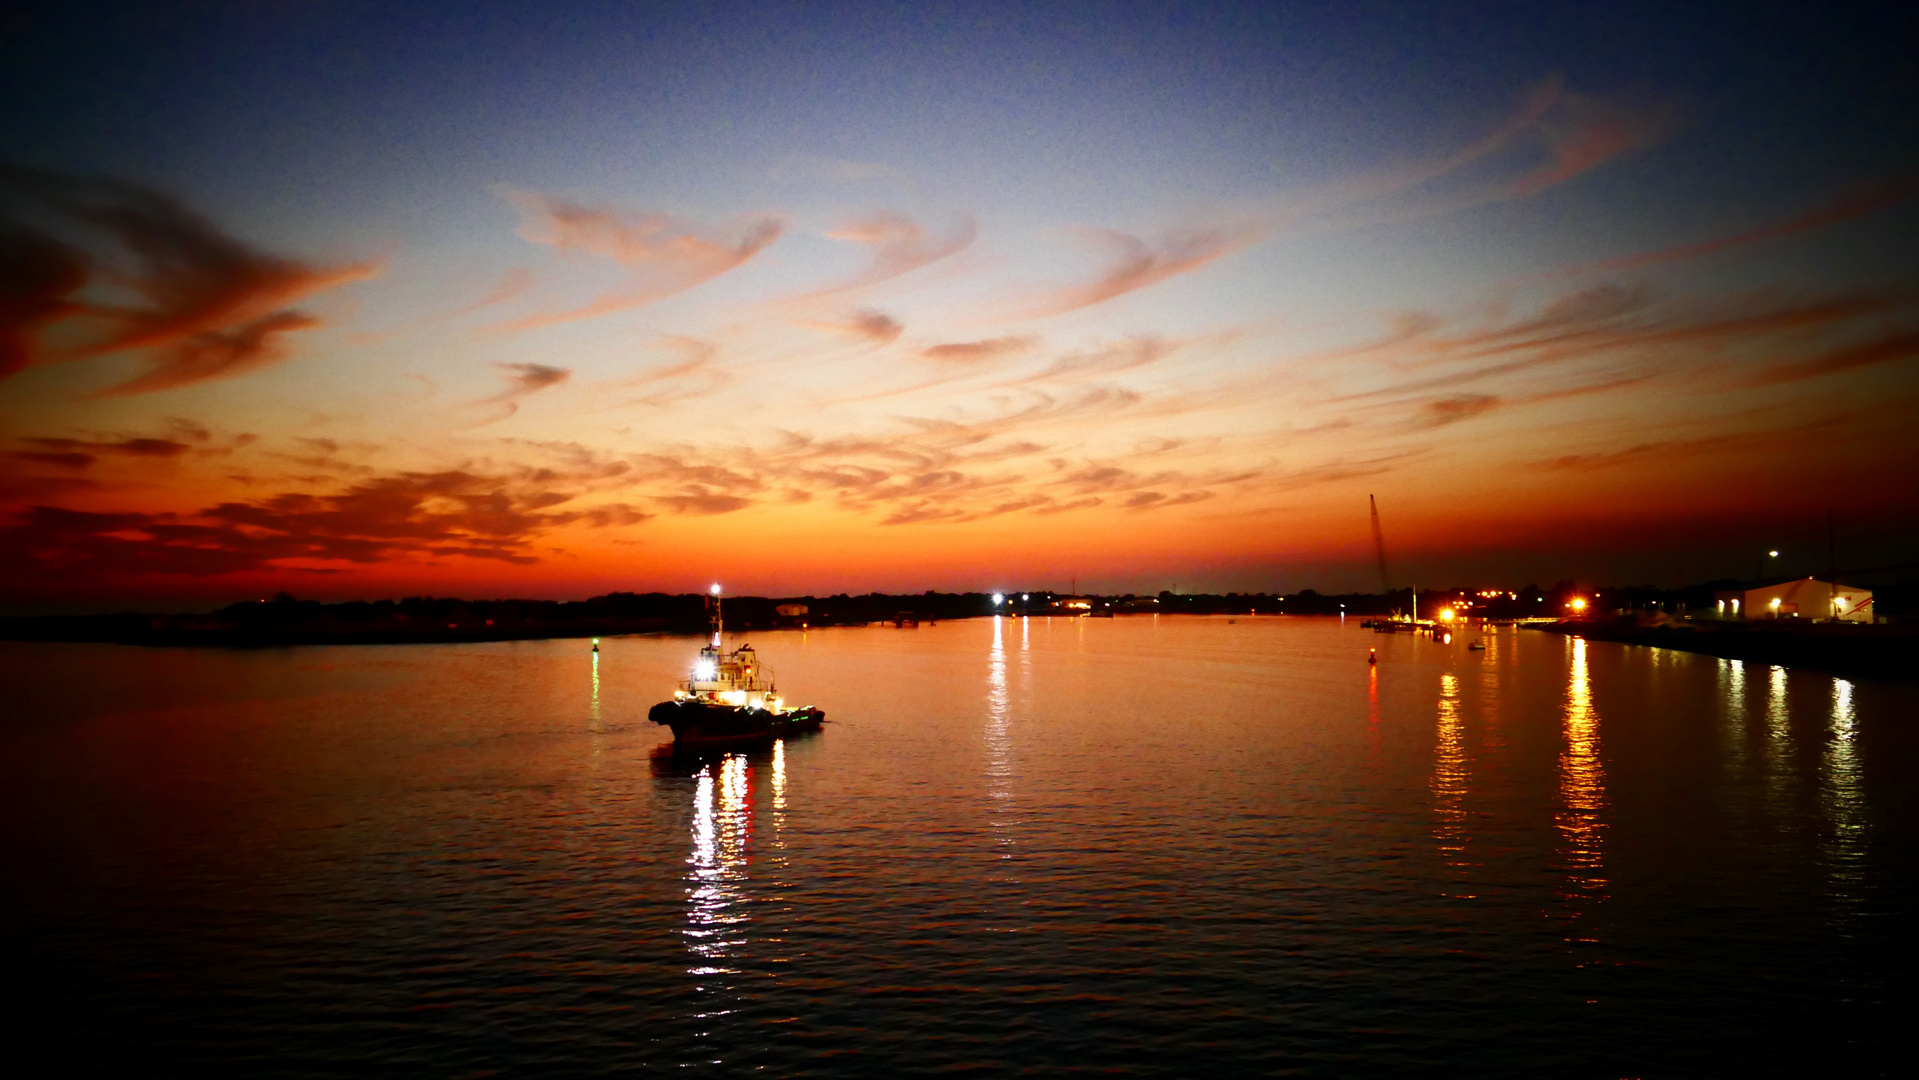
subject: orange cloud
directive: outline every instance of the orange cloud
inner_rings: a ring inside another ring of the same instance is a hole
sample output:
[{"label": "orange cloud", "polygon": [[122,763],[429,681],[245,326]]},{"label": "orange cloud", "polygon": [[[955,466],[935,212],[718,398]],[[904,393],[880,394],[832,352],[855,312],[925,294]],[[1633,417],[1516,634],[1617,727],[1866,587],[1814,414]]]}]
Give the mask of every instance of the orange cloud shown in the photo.
[{"label": "orange cloud", "polygon": [[517,267],[508,271],[492,289],[473,301],[449,313],[446,317],[454,318],[513,300],[524,294],[533,284],[533,274],[527,267]]},{"label": "orange cloud", "polygon": [[843,322],[820,324],[830,329],[851,334],[864,339],[877,346],[887,345],[898,339],[905,329],[895,318],[876,310],[866,309],[857,312]]},{"label": "orange cloud", "polygon": [[601,384],[594,389],[601,391],[622,390],[640,388],[647,391],[640,396],[606,404],[600,408],[609,409],[645,405],[661,408],[714,393],[727,382],[728,376],[713,363],[720,352],[719,346],[711,342],[685,336],[667,335],[650,344],[649,348],[670,350],[681,354],[684,359],[650,369],[632,377]]},{"label": "orange cloud", "polygon": [[1502,404],[1498,396],[1483,394],[1467,394],[1432,401],[1421,406],[1413,422],[1415,428],[1430,429],[1449,425],[1473,418],[1495,410]]},{"label": "orange cloud", "polygon": [[544,469],[493,475],[457,469],[437,472],[392,474],[364,481],[330,495],[288,493],[248,502],[226,502],[187,514],[96,513],[46,506],[31,507],[10,527],[0,530],[0,561],[43,578],[96,581],[150,576],[207,577],[258,570],[333,572],[329,564],[423,563],[450,557],[520,564],[534,564],[533,542],[552,529],[575,522],[589,527],[634,524],[650,516],[622,503],[556,511],[575,497]]},{"label": "orange cloud", "polygon": [[1668,463],[1733,450],[1747,451],[1761,448],[1775,451],[1805,441],[1808,436],[1828,432],[1852,419],[1846,416],[1832,416],[1787,428],[1768,431],[1739,432],[1684,439],[1662,440],[1635,444],[1622,450],[1568,455],[1543,463],[1539,467],[1551,470],[1597,471],[1652,460]]},{"label": "orange cloud", "polygon": [[1919,357],[1919,332],[1902,332],[1881,337],[1875,340],[1838,347],[1798,362],[1774,366],[1763,371],[1753,380],[1753,384],[1762,386],[1803,380],[1874,365]]},{"label": "orange cloud", "polygon": [[[135,379],[102,392],[102,397],[147,393],[246,373],[285,358],[284,334],[320,325],[318,319],[287,307],[304,297],[377,274],[372,263],[322,268],[259,252],[227,235],[171,197],[117,180],[76,177],[14,167],[0,167],[0,193],[7,195],[12,215],[36,215],[59,221],[87,238],[86,245],[54,240],[39,231],[13,225],[0,232],[0,271],[9,286],[7,302],[0,302],[0,377],[32,363],[126,352],[142,353],[151,368]],[[82,291],[93,282],[110,283],[140,302],[116,304],[80,299]],[[56,324],[78,324],[80,343],[50,352],[40,338]]]},{"label": "orange cloud", "polygon": [[1250,225],[1223,226],[1172,233],[1155,246],[1132,234],[1110,229],[1084,229],[1080,233],[1113,253],[1111,264],[1092,282],[1051,291],[1025,312],[1026,317],[1052,315],[1092,306],[1197,269],[1220,257],[1246,247],[1263,236],[1263,230]]},{"label": "orange cloud", "polygon": [[1636,109],[1590,97],[1569,93],[1561,96],[1556,108],[1539,118],[1536,127],[1552,161],[1511,183],[1511,193],[1522,196],[1538,193],[1609,161],[1652,145],[1671,131],[1675,123],[1670,110]]},{"label": "orange cloud", "polygon": [[872,252],[872,262],[867,269],[846,280],[814,292],[810,296],[823,296],[871,285],[902,275],[949,256],[969,246],[977,236],[977,225],[971,217],[963,215],[948,235],[937,236],[915,221],[895,212],[881,211],[863,219],[846,224],[827,233],[827,237],[864,246]]},{"label": "orange cloud", "polygon": [[571,370],[537,363],[506,363],[493,365],[501,370],[508,385],[501,393],[474,403],[480,405],[496,405],[502,408],[498,413],[482,423],[490,423],[514,415],[518,410],[518,399],[567,381],[572,374]]},{"label": "orange cloud", "polygon": [[972,363],[994,359],[1023,352],[1033,347],[1035,339],[1028,336],[1008,336],[975,341],[938,344],[922,350],[921,356],[934,361]]},{"label": "orange cloud", "polygon": [[[1393,347],[1381,344],[1346,353],[1322,354],[1323,359],[1377,353],[1397,369],[1473,364],[1462,369],[1331,398],[1335,402],[1387,399],[1464,387],[1531,370],[1608,358],[1647,369],[1636,373],[1614,374],[1607,385],[1620,385],[1662,372],[1714,362],[1732,347],[1747,352],[1771,338],[1785,345],[1842,334],[1870,316],[1894,316],[1913,305],[1910,295],[1846,296],[1809,299],[1760,294],[1709,304],[1685,298],[1660,302],[1646,289],[1606,285],[1576,292],[1550,301],[1537,314],[1472,332],[1437,337],[1426,331]],[[1837,348],[1803,362],[1781,365],[1756,377],[1757,385],[1788,381],[1902,358],[1910,347],[1907,335],[1899,331],[1873,343]],[[1537,394],[1519,400],[1544,400]]]},{"label": "orange cloud", "polygon": [[90,262],[83,253],[35,231],[17,226],[0,231],[0,379],[12,375],[30,365],[36,356],[39,333],[77,311],[80,306],[70,298],[88,282]]},{"label": "orange cloud", "polygon": [[503,187],[498,192],[521,211],[523,218],[518,234],[526,240],[570,253],[587,253],[612,260],[629,268],[629,280],[621,287],[582,307],[529,316],[507,324],[508,329],[529,329],[608,314],[648,304],[692,288],[738,267],[781,236],[784,225],[777,217],[760,217],[735,223],[714,236],[705,236],[659,212],[630,217],[610,209],[590,207],[539,193]]}]

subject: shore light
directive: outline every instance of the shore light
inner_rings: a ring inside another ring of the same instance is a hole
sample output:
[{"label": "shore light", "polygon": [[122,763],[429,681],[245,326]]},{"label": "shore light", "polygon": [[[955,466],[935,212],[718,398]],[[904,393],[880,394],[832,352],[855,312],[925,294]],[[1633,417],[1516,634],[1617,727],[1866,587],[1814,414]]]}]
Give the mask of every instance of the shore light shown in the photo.
[{"label": "shore light", "polygon": [[1000,606],[1003,602],[1004,598],[1002,594],[998,593],[992,594],[992,603],[996,606]]},{"label": "shore light", "polygon": [[1452,621],[1455,616],[1453,608],[1442,608],[1438,614],[1441,621],[1448,622]]},{"label": "shore light", "polygon": [[1570,601],[1569,605],[1575,612],[1585,610],[1588,602],[1583,598],[1575,598]]}]

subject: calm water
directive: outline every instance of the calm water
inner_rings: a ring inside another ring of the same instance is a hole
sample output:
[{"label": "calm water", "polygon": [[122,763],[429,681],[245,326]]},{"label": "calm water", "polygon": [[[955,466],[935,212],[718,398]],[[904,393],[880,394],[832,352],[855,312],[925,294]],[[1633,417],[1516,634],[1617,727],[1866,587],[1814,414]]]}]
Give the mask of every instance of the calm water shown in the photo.
[{"label": "calm water", "polygon": [[1913,915],[1919,914],[1919,689],[1504,629],[1484,653],[1305,618],[962,621],[952,624],[756,635],[788,698],[820,704],[837,724],[766,752],[676,763],[644,716],[698,647],[691,639],[609,638],[596,662],[583,641],[230,652],[4,644],[0,774],[9,984],[32,998],[16,1042],[50,1041],[72,1065],[114,1057],[150,1073],[202,1066],[264,1075],[552,1075],[642,1070],[793,1075],[993,1073],[1615,1076],[1874,1073],[1911,1020]]}]

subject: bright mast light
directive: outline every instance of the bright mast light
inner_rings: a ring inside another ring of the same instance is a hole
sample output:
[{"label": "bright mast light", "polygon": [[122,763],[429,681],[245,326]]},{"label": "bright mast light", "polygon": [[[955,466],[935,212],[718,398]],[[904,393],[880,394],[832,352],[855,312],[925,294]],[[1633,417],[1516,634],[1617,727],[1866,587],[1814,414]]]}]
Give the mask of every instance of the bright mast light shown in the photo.
[{"label": "bright mast light", "polygon": [[718,596],[722,593],[722,588],[720,584],[714,583],[710,588],[711,595]]}]

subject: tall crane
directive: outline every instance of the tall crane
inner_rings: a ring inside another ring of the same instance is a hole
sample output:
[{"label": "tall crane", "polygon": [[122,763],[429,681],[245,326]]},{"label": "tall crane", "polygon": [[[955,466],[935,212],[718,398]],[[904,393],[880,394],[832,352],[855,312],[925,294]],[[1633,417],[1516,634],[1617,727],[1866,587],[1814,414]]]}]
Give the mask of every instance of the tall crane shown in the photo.
[{"label": "tall crane", "polygon": [[1375,497],[1369,494],[1369,502],[1371,509],[1371,523],[1377,558],[1378,570],[1383,592],[1389,594],[1393,591],[1389,581],[1386,554],[1384,546],[1382,530]]}]

